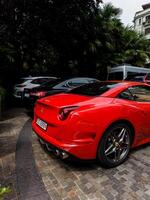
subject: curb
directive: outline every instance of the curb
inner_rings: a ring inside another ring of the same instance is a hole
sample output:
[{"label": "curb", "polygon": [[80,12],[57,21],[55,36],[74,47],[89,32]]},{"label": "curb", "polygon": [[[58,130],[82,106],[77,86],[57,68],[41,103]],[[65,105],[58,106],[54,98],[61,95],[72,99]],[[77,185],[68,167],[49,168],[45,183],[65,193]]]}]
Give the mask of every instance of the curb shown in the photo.
[{"label": "curb", "polygon": [[36,167],[35,161],[32,149],[32,135],[31,120],[28,120],[25,124],[20,133],[18,139],[16,147],[16,164],[17,184],[17,189],[19,192],[20,200],[51,200],[47,191],[46,190],[43,182],[41,176],[40,176]]}]

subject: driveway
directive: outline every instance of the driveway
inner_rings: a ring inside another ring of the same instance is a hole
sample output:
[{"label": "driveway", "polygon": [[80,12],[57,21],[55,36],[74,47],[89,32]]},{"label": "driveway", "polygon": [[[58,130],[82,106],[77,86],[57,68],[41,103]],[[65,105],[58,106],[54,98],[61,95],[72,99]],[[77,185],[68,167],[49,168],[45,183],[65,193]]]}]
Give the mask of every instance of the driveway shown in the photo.
[{"label": "driveway", "polygon": [[149,144],[132,151],[128,160],[119,167],[111,169],[102,169],[97,162],[84,162],[71,161],[65,162],[52,155],[43,148],[39,143],[35,134],[33,134],[31,127],[31,119],[26,115],[26,111],[23,109],[13,109],[10,113],[7,118],[0,122],[0,183],[4,186],[10,186],[12,191],[10,194],[6,195],[4,199],[15,200],[84,200],[88,199],[95,200],[150,200],[150,146]]}]

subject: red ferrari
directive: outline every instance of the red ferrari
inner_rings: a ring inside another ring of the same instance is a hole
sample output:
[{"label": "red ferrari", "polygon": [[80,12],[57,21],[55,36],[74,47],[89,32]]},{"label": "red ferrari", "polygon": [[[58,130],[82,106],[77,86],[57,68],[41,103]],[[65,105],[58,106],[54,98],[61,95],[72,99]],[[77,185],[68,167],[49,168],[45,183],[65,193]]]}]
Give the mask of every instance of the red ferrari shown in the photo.
[{"label": "red ferrari", "polygon": [[51,96],[38,100],[35,106],[34,113],[34,119],[32,123],[33,129],[38,136],[41,142],[46,145],[47,149],[54,151],[56,155],[64,159],[73,156],[80,159],[98,159],[102,166],[107,167],[114,167],[125,161],[129,154],[131,148],[150,142],[150,86],[144,83],[128,82],[98,82],[96,83],[92,83],[78,87],[69,92]]}]

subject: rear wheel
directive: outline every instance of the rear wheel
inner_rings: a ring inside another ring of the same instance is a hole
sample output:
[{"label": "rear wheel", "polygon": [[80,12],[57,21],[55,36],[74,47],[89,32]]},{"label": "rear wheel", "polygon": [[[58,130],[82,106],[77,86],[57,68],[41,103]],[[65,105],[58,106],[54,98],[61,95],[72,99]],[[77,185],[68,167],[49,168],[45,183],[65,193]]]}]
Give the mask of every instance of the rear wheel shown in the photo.
[{"label": "rear wheel", "polygon": [[100,142],[97,153],[97,157],[103,167],[111,168],[119,165],[123,162],[125,161],[129,154],[131,146],[132,137],[131,133],[131,129],[127,124],[123,123],[120,123],[116,124],[107,129]]}]

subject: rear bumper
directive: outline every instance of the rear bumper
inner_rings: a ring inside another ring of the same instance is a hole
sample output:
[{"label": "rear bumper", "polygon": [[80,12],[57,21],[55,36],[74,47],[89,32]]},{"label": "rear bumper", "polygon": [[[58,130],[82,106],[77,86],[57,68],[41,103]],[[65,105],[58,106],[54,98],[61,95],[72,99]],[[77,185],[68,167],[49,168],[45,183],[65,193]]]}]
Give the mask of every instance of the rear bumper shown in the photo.
[{"label": "rear bumper", "polygon": [[13,95],[15,98],[22,99],[24,96],[24,90],[22,90],[18,88],[14,88]]},{"label": "rear bumper", "polygon": [[70,154],[75,157],[79,159],[85,160],[90,159],[95,159],[96,157],[97,147],[97,143],[95,139],[91,140],[93,139],[86,140],[88,139],[84,139],[77,141],[71,141],[59,140],[55,138],[49,136],[47,132],[43,130],[33,121],[32,124],[33,131],[35,132],[38,137],[42,139],[47,143],[54,146],[55,147]]},{"label": "rear bumper", "polygon": [[23,92],[18,92],[20,93],[15,93],[12,95],[16,98],[21,99],[25,96],[23,96]]}]

